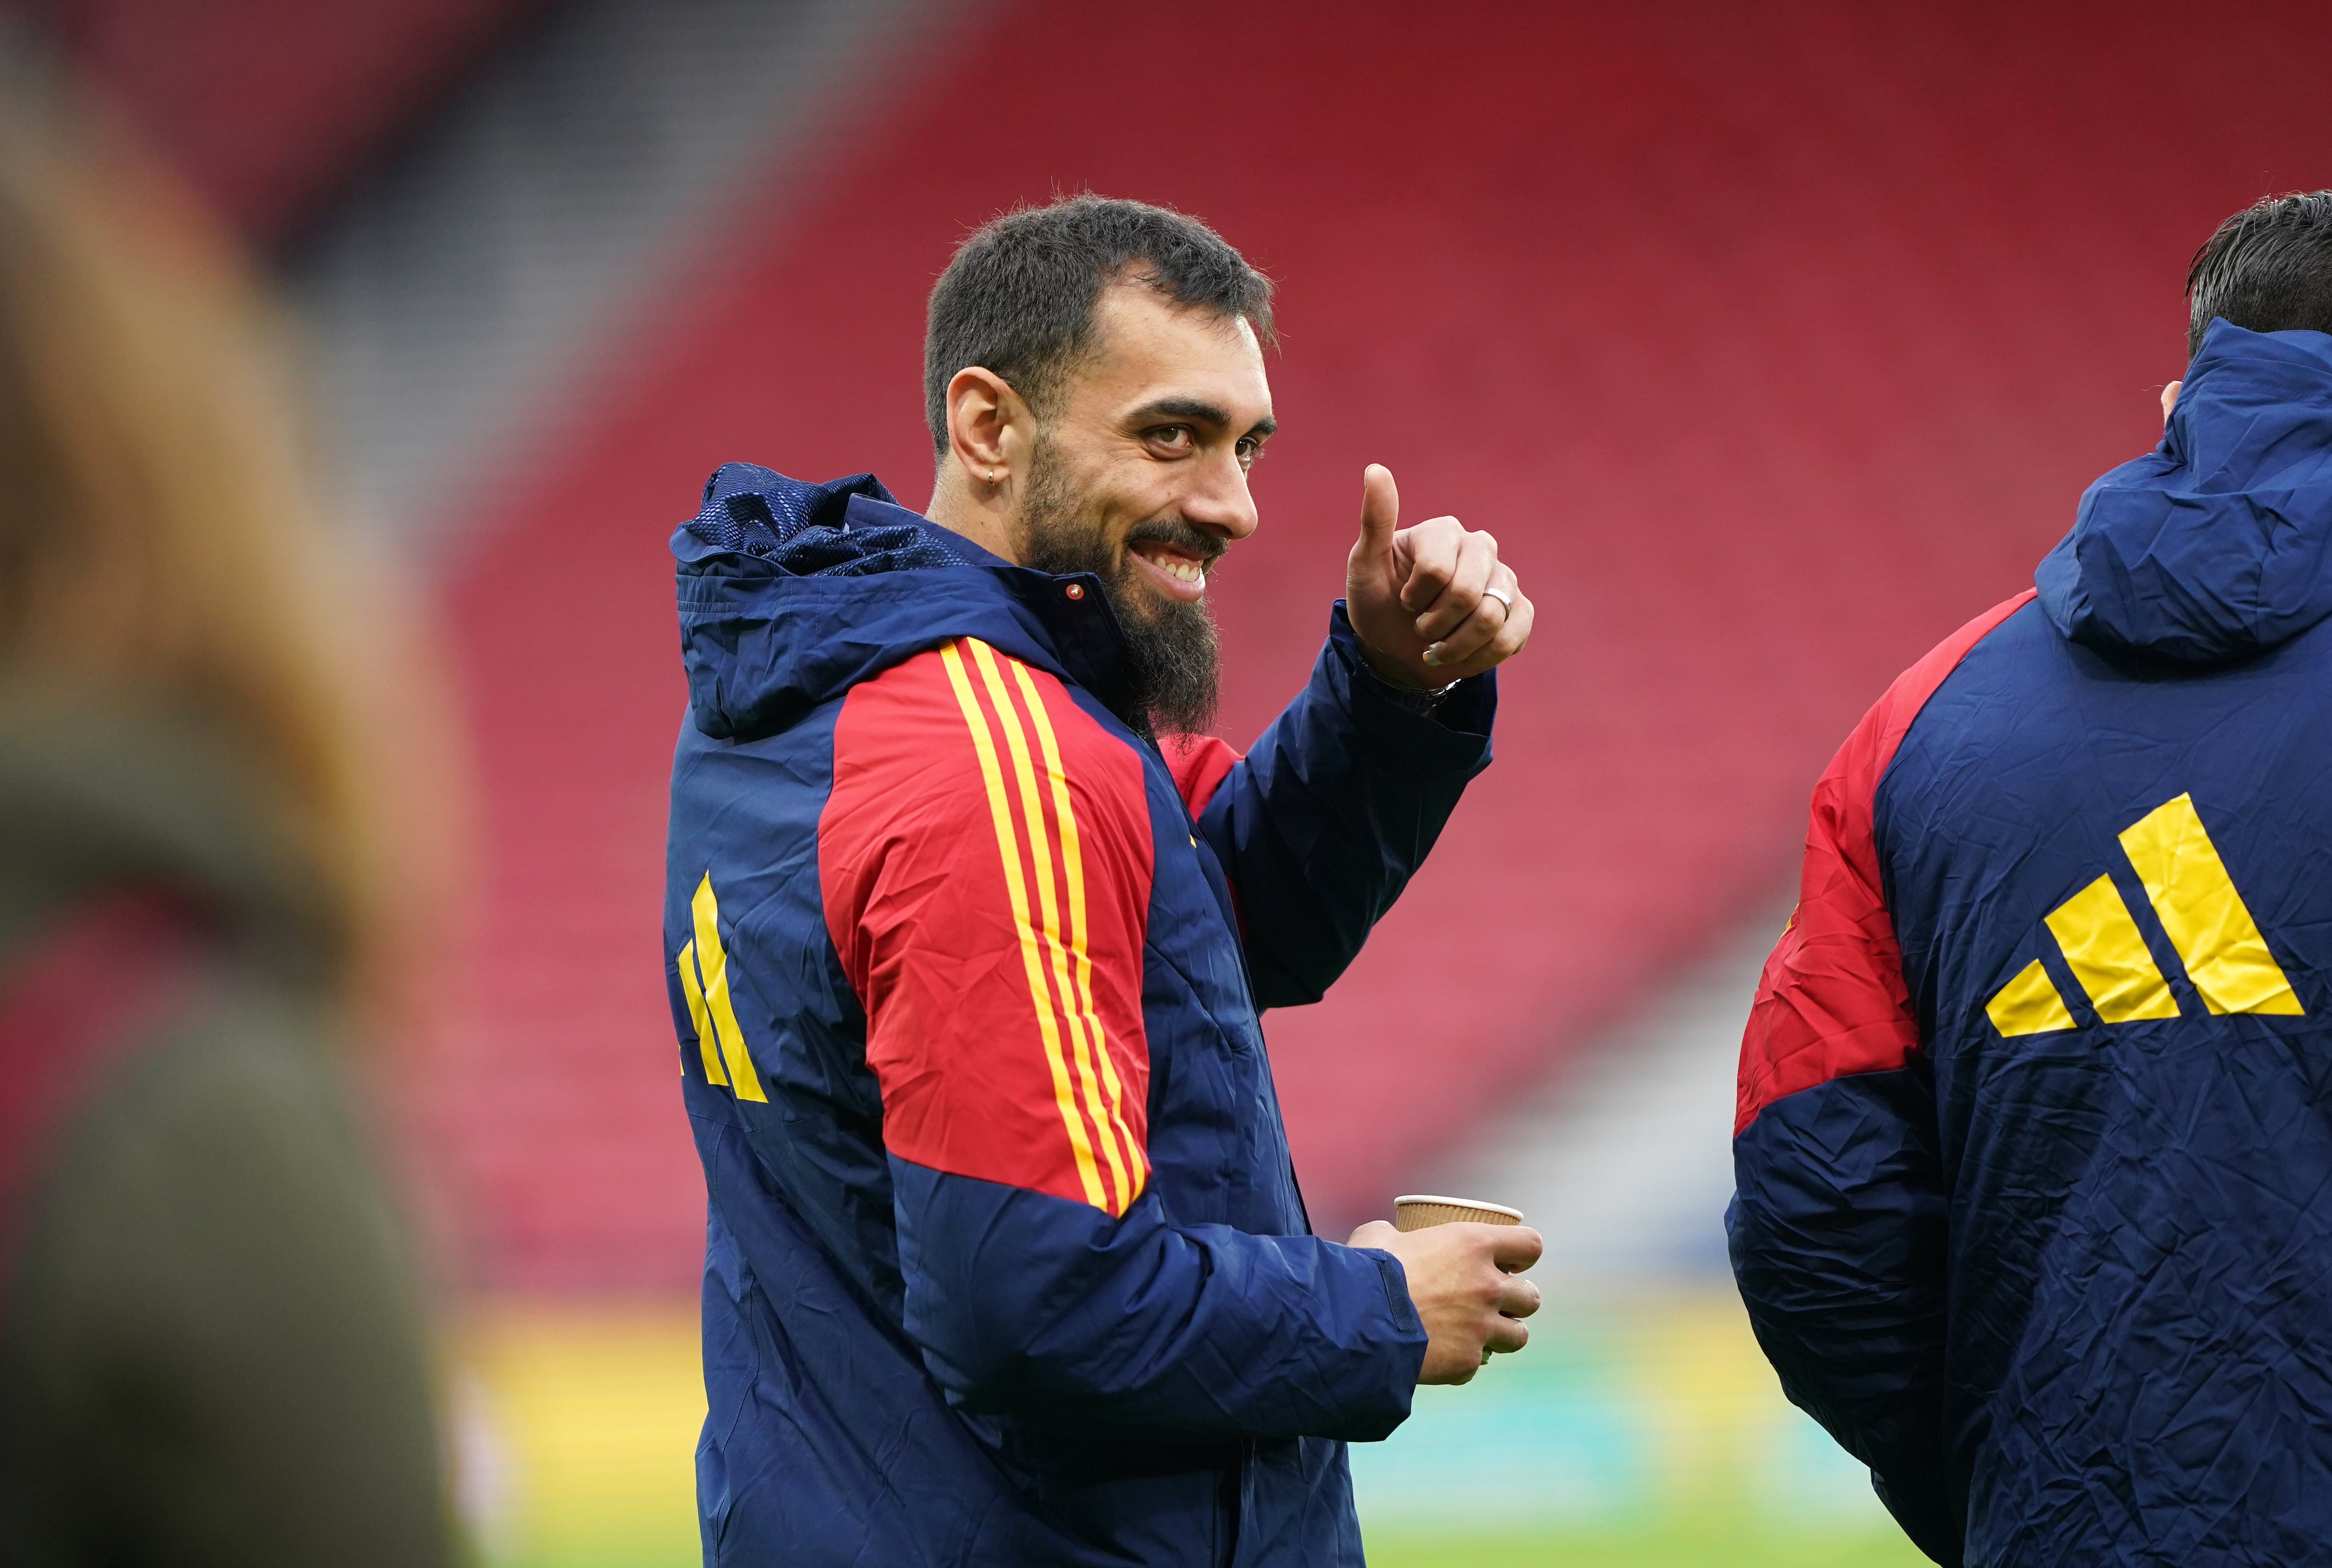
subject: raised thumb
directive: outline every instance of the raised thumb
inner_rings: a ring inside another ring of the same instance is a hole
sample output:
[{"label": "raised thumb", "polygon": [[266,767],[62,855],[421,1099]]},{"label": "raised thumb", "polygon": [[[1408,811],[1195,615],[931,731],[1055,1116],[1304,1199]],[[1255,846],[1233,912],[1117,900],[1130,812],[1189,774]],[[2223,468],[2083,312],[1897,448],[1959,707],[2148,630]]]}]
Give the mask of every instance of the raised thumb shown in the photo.
[{"label": "raised thumb", "polygon": [[1372,557],[1390,553],[1399,518],[1399,494],[1392,474],[1384,465],[1371,464],[1364,469],[1360,539],[1356,553]]}]

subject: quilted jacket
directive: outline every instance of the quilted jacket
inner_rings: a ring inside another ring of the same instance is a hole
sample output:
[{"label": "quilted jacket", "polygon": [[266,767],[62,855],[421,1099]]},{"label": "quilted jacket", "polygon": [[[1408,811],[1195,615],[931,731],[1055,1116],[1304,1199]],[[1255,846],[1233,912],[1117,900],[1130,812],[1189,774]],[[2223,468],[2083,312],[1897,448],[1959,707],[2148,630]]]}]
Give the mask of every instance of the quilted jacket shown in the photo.
[{"label": "quilted jacket", "polygon": [[1405,1419],[1425,1343],[1396,1261],[1309,1234],[1257,1021],[1262,1008],[1315,1000],[1352,960],[1487,757],[1494,683],[1473,680],[1427,717],[1367,674],[1340,607],[1310,683],[1245,758],[1214,741],[1159,749],[1121,718],[1122,639],[1098,579],[1017,568],[895,504],[869,475],[813,486],[730,464],[674,539],[690,705],[674,770],[664,942],[683,1085],[711,1201],[702,1308],[710,1413],[697,1458],[706,1562],[747,1564],[1359,1563],[1343,1443],[1381,1438]]},{"label": "quilted jacket", "polygon": [[2157,450],[2102,476],[2029,591],[1983,615],[1902,676],[1850,736],[1816,789],[1798,911],[1766,968],[1743,1048],[1730,1236],[1735,1269],[1758,1334],[1790,1394],[1867,1465],[1898,1520],[1935,1561],[1994,1568],[2091,1563],[2332,1564],[2332,337],[2305,330],[2254,334],[2219,320],[2201,345]]}]

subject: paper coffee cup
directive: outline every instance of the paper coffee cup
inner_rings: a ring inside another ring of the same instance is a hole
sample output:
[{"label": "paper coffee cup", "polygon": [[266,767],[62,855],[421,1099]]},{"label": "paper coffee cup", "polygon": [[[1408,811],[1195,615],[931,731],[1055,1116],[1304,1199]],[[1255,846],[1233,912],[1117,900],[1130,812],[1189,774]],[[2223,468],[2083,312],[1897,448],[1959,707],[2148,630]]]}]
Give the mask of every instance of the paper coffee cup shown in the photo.
[{"label": "paper coffee cup", "polygon": [[1515,1209],[1486,1201],[1436,1195],[1406,1195],[1395,1199],[1395,1225],[1398,1231],[1408,1232],[1454,1222],[1515,1226],[1522,1224],[1524,1215]]}]

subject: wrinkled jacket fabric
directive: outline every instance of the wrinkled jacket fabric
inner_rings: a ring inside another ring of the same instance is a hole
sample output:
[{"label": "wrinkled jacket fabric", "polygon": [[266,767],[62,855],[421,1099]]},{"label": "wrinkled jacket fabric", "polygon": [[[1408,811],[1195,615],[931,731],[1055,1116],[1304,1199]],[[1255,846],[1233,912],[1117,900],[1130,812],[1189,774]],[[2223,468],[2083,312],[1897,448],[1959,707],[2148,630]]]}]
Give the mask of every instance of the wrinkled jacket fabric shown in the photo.
[{"label": "wrinkled jacket fabric", "polygon": [[1211,741],[1161,751],[1117,717],[1123,644],[1097,578],[1021,569],[897,506],[869,475],[813,486],[730,464],[674,539],[690,708],[674,769],[664,941],[687,1104],[711,1197],[703,1302],[708,1415],[697,1466],[708,1563],[1359,1563],[1343,1442],[1382,1438],[1405,1418],[1425,1343],[1395,1260],[1309,1235],[1257,1020],[1259,1008],[1317,999],[1414,871],[1467,779],[1486,763],[1493,683],[1471,681],[1427,718],[1367,675],[1340,607],[1310,684],[1244,758]]},{"label": "wrinkled jacket fabric", "polygon": [[2027,593],[1984,614],[1907,672],[1856,729],[1816,789],[1799,908],[1764,971],[1744,1045],[1729,1229],[1735,1269],[1758,1334],[1790,1394],[1864,1463],[1906,1531],[1939,1563],[1979,1564],[2332,1563],[2332,338],[2306,330],[2255,334],[2216,321],[2196,356],[2157,450],[2100,478]]}]

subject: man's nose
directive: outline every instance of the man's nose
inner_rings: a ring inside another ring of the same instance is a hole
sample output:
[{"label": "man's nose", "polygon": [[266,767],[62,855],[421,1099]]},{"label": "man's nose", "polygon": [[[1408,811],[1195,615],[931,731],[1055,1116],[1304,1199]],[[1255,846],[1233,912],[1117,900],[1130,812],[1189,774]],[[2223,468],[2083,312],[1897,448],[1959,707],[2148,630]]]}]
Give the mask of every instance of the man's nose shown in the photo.
[{"label": "man's nose", "polygon": [[1182,512],[1185,521],[1228,542],[1236,542],[1251,535],[1259,524],[1259,516],[1249,490],[1247,471],[1233,457],[1207,464],[1198,487],[1184,498]]}]

